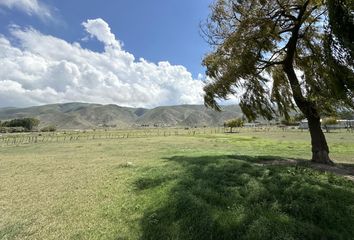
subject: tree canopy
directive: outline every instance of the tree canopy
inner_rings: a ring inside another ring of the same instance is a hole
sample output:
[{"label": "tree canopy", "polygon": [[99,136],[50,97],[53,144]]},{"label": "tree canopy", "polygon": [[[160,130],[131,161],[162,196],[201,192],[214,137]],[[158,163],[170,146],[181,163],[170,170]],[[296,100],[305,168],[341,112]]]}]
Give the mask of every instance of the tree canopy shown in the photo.
[{"label": "tree canopy", "polygon": [[[254,120],[258,114],[270,119],[276,115],[288,116],[289,112],[297,109],[294,97],[300,97],[299,101],[307,101],[316,107],[320,113],[329,114],[336,111],[337,107],[353,107],[354,89],[353,69],[341,64],[336,64],[339,69],[333,70],[335,63],[329,65],[325,48],[329,45],[325,43],[326,39],[328,9],[324,1],[284,0],[251,0],[247,1],[235,0],[217,0],[212,7],[212,12],[208,21],[205,26],[204,31],[210,44],[214,45],[214,51],[207,55],[203,62],[207,69],[207,75],[214,80],[205,87],[205,104],[219,110],[217,99],[226,99],[231,94],[243,92],[240,96],[240,105],[244,113],[250,120]],[[298,83],[289,82],[283,68],[287,60],[291,60],[293,64],[299,79]],[[330,56],[332,60],[338,61],[333,50]],[[293,53],[289,54],[290,45],[296,45]]]},{"label": "tree canopy", "polygon": [[330,29],[331,29],[332,38],[335,36],[341,45],[347,52],[347,57],[350,57],[348,64],[354,65],[354,15],[354,0],[328,0],[327,3],[328,12]]},{"label": "tree canopy", "polygon": [[229,127],[231,130],[230,129],[231,133],[233,128],[242,127],[244,123],[242,119],[240,118],[234,118],[236,119],[231,119],[227,121],[224,123],[224,127]]}]

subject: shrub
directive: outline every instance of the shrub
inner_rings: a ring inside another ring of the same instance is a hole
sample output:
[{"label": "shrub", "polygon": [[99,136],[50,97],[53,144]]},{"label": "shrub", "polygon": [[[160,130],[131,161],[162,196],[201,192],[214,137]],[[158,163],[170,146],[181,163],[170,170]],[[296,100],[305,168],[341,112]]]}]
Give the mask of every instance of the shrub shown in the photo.
[{"label": "shrub", "polygon": [[0,127],[0,133],[15,133],[26,132],[27,130],[25,128],[21,127]]},{"label": "shrub", "polygon": [[57,130],[56,126],[52,125],[48,126],[47,126],[41,129],[40,131],[43,132],[55,132]]},{"label": "shrub", "polygon": [[330,117],[323,119],[322,124],[325,125],[333,125],[337,124],[337,119],[334,117]]},{"label": "shrub", "polygon": [[338,123],[336,118],[334,117],[327,117],[329,118],[324,118],[322,121],[322,127],[327,131],[325,132],[330,132],[330,129],[329,125],[336,125]]}]

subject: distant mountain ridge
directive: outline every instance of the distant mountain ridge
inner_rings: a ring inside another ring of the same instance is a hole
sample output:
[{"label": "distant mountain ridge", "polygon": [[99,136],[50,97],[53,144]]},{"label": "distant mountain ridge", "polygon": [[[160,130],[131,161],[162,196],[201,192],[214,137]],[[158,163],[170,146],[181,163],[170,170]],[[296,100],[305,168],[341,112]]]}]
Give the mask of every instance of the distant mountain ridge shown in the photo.
[{"label": "distant mountain ridge", "polygon": [[55,125],[60,129],[85,129],[96,128],[102,126],[115,126],[121,128],[131,127],[144,125],[173,126],[215,126],[222,125],[226,120],[242,116],[240,107],[237,105],[224,106],[222,112],[217,112],[213,110],[209,109],[202,105],[189,105],[167,106],[157,107],[152,109],[123,107],[111,104],[107,105],[83,103],[65,103],[63,104],[54,104],[24,108],[0,108],[0,120],[2,121],[17,118],[34,117],[41,121],[40,127],[51,125]]}]

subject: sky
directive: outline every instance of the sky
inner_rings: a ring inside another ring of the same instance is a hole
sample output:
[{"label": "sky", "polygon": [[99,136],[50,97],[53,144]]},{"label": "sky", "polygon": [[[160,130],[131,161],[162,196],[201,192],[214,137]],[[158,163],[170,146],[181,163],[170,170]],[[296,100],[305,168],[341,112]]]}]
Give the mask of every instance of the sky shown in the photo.
[{"label": "sky", "polygon": [[201,65],[202,58],[211,49],[200,34],[200,23],[206,20],[212,0],[151,0],[147,1],[135,0],[77,0],[73,1],[45,0],[0,0],[0,93],[0,107],[23,107],[53,103],[74,102],[86,102],[148,108],[164,105],[191,104],[203,104],[204,69]]}]

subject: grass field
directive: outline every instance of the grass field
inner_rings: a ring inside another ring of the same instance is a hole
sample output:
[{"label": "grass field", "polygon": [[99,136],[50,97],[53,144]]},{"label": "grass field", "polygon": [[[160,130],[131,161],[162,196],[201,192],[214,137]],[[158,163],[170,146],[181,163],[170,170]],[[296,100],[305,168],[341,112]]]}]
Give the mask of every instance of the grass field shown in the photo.
[{"label": "grass field", "polygon": [[[313,169],[305,162],[294,164],[265,164],[273,159],[282,162],[291,159],[310,159],[309,136],[307,132],[271,132],[244,132],[233,134],[215,134],[156,136],[104,139],[81,139],[70,142],[41,142],[30,144],[9,145],[3,144],[0,149],[0,239],[226,239],[354,239],[354,183],[343,177]],[[327,133],[332,159],[350,168],[354,166],[354,133]]]}]

